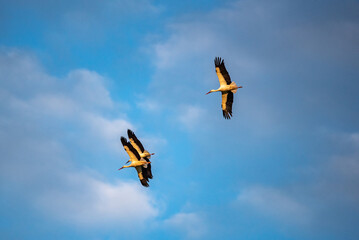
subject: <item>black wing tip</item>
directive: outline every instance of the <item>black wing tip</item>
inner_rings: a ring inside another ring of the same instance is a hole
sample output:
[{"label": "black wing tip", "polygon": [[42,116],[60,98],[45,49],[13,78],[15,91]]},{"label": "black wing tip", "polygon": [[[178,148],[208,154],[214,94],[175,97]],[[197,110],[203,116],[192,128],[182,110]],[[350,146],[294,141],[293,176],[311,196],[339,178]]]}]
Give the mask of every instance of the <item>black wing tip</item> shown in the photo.
[{"label": "black wing tip", "polygon": [[231,119],[232,115],[232,112],[230,112],[223,110],[223,117],[226,119]]},{"label": "black wing tip", "polygon": [[148,164],[147,169],[147,175],[149,179],[152,179],[153,177],[151,169],[151,164]]},{"label": "black wing tip", "polygon": [[134,132],[132,130],[128,129],[127,132],[127,133],[130,139],[134,134]]},{"label": "black wing tip", "polygon": [[[154,178],[153,177],[151,169],[151,164],[149,164],[151,163],[147,164],[147,168],[142,168],[146,170],[143,170],[144,173],[144,171],[146,172],[146,176],[150,179]],[[149,162],[149,160],[146,156],[144,159],[148,162]]]},{"label": "black wing tip", "polygon": [[141,179],[140,181],[142,185],[142,186],[147,187],[149,187],[149,185],[146,179]]},{"label": "black wing tip", "polygon": [[214,64],[215,62],[215,67],[221,67],[219,66],[224,65],[224,60],[220,57],[215,57]]},{"label": "black wing tip", "polygon": [[135,141],[135,142],[143,153],[145,150],[142,144],[135,134],[132,130],[128,129],[127,133],[128,133],[129,138],[134,141]]},{"label": "black wing tip", "polygon": [[123,145],[126,145],[128,143],[126,138],[122,136],[121,137],[121,141]]}]

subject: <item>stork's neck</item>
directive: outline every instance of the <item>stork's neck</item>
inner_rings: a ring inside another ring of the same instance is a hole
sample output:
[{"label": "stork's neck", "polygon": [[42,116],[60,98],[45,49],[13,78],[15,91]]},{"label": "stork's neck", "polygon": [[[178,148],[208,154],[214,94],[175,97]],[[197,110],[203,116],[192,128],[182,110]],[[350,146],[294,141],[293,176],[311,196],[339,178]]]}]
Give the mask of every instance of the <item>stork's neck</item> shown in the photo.
[{"label": "stork's neck", "polygon": [[220,90],[220,88],[216,89],[212,89],[210,92],[210,93],[215,92],[221,91]]},{"label": "stork's neck", "polygon": [[144,152],[139,155],[143,158],[152,156],[151,155],[148,151],[144,151]]}]

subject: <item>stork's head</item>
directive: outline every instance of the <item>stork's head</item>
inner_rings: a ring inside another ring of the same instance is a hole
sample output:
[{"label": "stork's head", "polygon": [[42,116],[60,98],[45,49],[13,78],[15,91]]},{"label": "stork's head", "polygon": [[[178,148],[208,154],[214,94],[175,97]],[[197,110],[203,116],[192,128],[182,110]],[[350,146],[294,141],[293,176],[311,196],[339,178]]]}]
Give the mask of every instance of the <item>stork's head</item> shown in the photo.
[{"label": "stork's head", "polygon": [[146,150],[144,151],[145,157],[146,157],[150,159],[152,154],[153,155],[156,153],[150,153]]}]

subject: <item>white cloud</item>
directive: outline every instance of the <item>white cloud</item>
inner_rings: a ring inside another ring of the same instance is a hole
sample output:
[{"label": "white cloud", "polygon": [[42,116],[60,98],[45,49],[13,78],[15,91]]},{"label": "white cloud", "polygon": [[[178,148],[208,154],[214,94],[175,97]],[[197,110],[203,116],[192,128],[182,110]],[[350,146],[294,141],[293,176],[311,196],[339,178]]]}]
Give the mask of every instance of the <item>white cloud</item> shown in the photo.
[{"label": "white cloud", "polygon": [[[267,135],[276,134],[288,129],[300,131],[313,125],[311,116],[322,113],[319,108],[328,113],[330,108],[323,108],[327,103],[326,99],[331,99],[330,91],[337,92],[333,86],[340,84],[340,77],[348,71],[341,69],[342,73],[334,78],[332,72],[340,64],[355,71],[352,67],[357,55],[353,49],[358,49],[353,40],[358,38],[357,23],[354,16],[358,4],[342,4],[339,12],[335,11],[336,7],[332,2],[323,8],[318,4],[278,1],[269,3],[261,0],[252,1],[244,0],[229,3],[208,13],[200,14],[188,14],[168,26],[169,36],[155,44],[153,48],[156,69],[151,86],[154,92],[153,98],[166,99],[165,105],[178,109],[180,103],[202,105],[204,101],[200,97],[200,93],[212,88],[217,81],[213,68],[213,60],[216,55],[225,59],[227,68],[233,80],[245,87],[236,94],[233,113],[236,117],[238,112],[245,113],[240,117],[246,121],[240,123],[243,127],[259,134]],[[342,107],[351,106],[352,99],[340,98]],[[305,13],[309,8],[318,13],[315,18],[311,13],[309,18]],[[301,115],[305,120],[297,121]],[[348,16],[344,16],[343,12],[349,12]],[[316,106],[310,98],[315,98]],[[328,81],[332,82],[329,88]],[[235,116],[232,121],[237,121]],[[327,69],[324,73],[321,69]],[[348,82],[348,86],[354,85]]]},{"label": "white cloud", "polygon": [[359,192],[357,187],[359,183],[359,140],[357,131],[350,133],[334,133],[325,136],[329,138],[332,148],[328,156],[319,164],[306,168],[307,175],[316,179],[315,183],[311,188],[315,193],[311,194],[317,197],[325,196],[328,202],[350,206],[354,209],[359,212],[359,208],[355,207],[359,205]]},{"label": "white cloud", "polygon": [[52,89],[54,86],[56,80],[52,77],[46,74],[41,65],[37,62],[35,57],[32,54],[15,49],[11,49],[3,47],[0,47],[0,81],[3,93],[18,95],[20,94],[24,97],[26,97],[30,94],[35,94],[44,90]]},{"label": "white cloud", "polygon": [[82,117],[82,121],[87,124],[89,129],[94,135],[98,137],[108,145],[114,151],[122,151],[119,146],[119,140],[121,135],[124,135],[127,130],[135,128],[129,122],[125,120],[120,118],[114,119],[107,119],[99,115],[93,114],[84,114]]},{"label": "white cloud", "polygon": [[250,187],[243,190],[238,196],[237,200],[240,206],[244,207],[249,206],[256,210],[259,213],[269,217],[273,218],[282,222],[282,223],[307,224],[310,220],[310,212],[308,208],[304,205],[297,201],[294,197],[283,191],[273,188],[258,186]]},{"label": "white cloud", "polygon": [[322,232],[322,228],[331,233],[338,233],[350,231],[358,233],[352,222],[359,217],[359,193],[358,189],[359,179],[359,144],[357,131],[352,133],[348,133],[324,134],[328,141],[333,141],[327,144],[331,150],[327,155],[323,154],[320,158],[320,162],[315,162],[297,169],[298,170],[293,179],[297,178],[298,180],[280,188],[263,186],[248,186],[239,194],[235,203],[239,211],[243,211],[248,207],[254,210],[256,214],[275,220],[283,226],[287,225],[299,227],[306,232],[312,232],[314,228]]},{"label": "white cloud", "polygon": [[207,230],[204,221],[201,216],[197,213],[177,213],[169,218],[169,219],[164,220],[164,226],[167,227],[173,228],[180,232],[184,233],[187,238],[200,238],[204,236]]},{"label": "white cloud", "polygon": [[72,97],[79,98],[76,100],[80,102],[86,106],[93,106],[100,107],[109,108],[113,107],[113,103],[110,97],[109,91],[105,88],[104,84],[106,79],[94,71],[89,71],[85,69],[81,69],[79,70],[75,70],[70,72],[66,80],[74,85],[72,91]]},{"label": "white cloud", "polygon": [[[12,111],[18,112],[20,118],[28,118],[38,121],[45,121],[46,117],[49,122],[61,120],[64,123],[69,123],[87,128],[88,132],[82,134],[91,134],[96,137],[100,138],[103,144],[109,146],[113,150],[118,151],[118,140],[120,135],[133,126],[126,119],[115,117],[105,117],[105,115],[115,115],[113,114],[105,114],[114,109],[114,103],[111,98],[109,92],[105,86],[106,79],[97,73],[84,69],[71,71],[64,79],[58,79],[45,73],[35,59],[17,50],[12,50],[0,56],[4,63],[0,68],[3,68],[2,84],[4,88],[6,99]],[[18,67],[16,75],[11,80],[11,85],[6,86],[7,82],[7,75],[11,76],[14,69],[9,63],[12,63]],[[21,89],[17,87],[24,84],[28,84],[27,88]],[[30,82],[34,83],[32,88]],[[22,78],[23,74],[27,78]],[[13,91],[16,87],[17,91]]]},{"label": "white cloud", "polygon": [[66,174],[61,183],[67,185],[63,188],[55,188],[37,196],[35,200],[38,209],[44,213],[69,224],[74,224],[81,227],[88,228],[109,228],[121,226],[121,228],[131,226],[135,221],[140,230],[145,220],[156,217],[158,212],[154,205],[154,200],[143,189],[137,182],[118,182],[113,184],[97,179],[86,173],[77,173],[73,174]]},{"label": "white cloud", "polygon": [[136,104],[138,107],[146,111],[151,112],[158,113],[161,109],[161,104],[158,102],[153,100],[147,99],[143,99],[139,101]]},{"label": "white cloud", "polygon": [[186,23],[180,24],[182,23],[173,24],[169,27],[172,33],[170,37],[165,42],[159,43],[154,46],[154,50],[156,55],[156,65],[158,69],[172,68],[176,66],[179,62],[187,61],[189,55],[194,56],[205,54],[212,46],[216,44],[216,33],[210,29],[208,25],[197,22],[191,22],[190,26]]},{"label": "white cloud", "polygon": [[[114,112],[118,115],[125,115],[113,109],[114,104],[105,85],[106,79],[97,73],[83,69],[71,71],[67,77],[61,79],[48,75],[42,68],[36,59],[21,51],[12,49],[8,49],[0,53],[0,86],[2,90],[0,108],[1,113],[0,120],[0,153],[2,157],[0,161],[0,192],[10,201],[18,196],[26,195],[26,198],[16,199],[30,205],[48,219],[56,219],[62,221],[66,224],[79,226],[88,229],[95,226],[118,227],[117,223],[124,225],[135,222],[142,222],[147,219],[156,217],[158,213],[155,200],[149,193],[145,191],[138,181],[134,182],[108,180],[95,171],[88,169],[88,165],[83,166],[89,155],[98,155],[102,147],[106,147],[106,154],[117,158],[121,148],[118,144],[119,137],[126,132],[127,128],[134,128],[127,120],[119,117],[112,117]],[[106,165],[106,158],[100,160]]]},{"label": "white cloud", "polygon": [[179,107],[178,111],[176,111],[176,117],[181,124],[186,128],[189,129],[193,129],[199,125],[201,123],[203,123],[204,116],[206,112],[201,107],[190,105],[183,105]]}]

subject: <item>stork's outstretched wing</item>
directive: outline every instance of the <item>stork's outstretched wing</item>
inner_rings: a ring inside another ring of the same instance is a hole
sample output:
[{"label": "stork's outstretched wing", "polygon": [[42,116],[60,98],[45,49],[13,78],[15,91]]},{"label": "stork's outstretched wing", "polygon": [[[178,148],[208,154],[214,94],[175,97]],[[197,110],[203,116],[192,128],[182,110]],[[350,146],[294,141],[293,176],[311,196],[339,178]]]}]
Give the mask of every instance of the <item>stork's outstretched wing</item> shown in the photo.
[{"label": "stork's outstretched wing", "polygon": [[143,153],[145,150],[142,144],[138,139],[134,133],[134,132],[129,129],[127,131],[129,139],[132,145],[139,153]]},{"label": "stork's outstretched wing", "polygon": [[140,160],[141,158],[139,154],[135,148],[134,150],[134,147],[128,142],[126,138],[122,137],[121,136],[121,141],[123,146],[125,150],[128,154],[131,160]]},{"label": "stork's outstretched wing", "polygon": [[[153,177],[151,169],[151,163],[150,163],[146,165],[148,166],[147,167],[143,167],[143,173],[144,177],[148,179],[148,178],[150,179],[154,178]],[[144,159],[148,162],[150,162],[148,158],[146,157],[144,158],[142,159]]]},{"label": "stork's outstretched wing", "polygon": [[223,61],[220,57],[216,57],[214,61],[216,69],[216,73],[217,75],[221,86],[223,85],[227,85],[231,84],[231,80],[227,70],[224,64],[224,59]]},{"label": "stork's outstretched wing", "polygon": [[222,103],[223,117],[226,119],[230,119],[232,115],[233,96],[233,93],[229,91],[230,92],[222,92]]},{"label": "stork's outstretched wing", "polygon": [[147,180],[144,176],[143,171],[144,168],[142,166],[139,166],[135,167],[138,173],[138,176],[142,185],[145,187],[149,187],[148,181],[148,177]]}]

